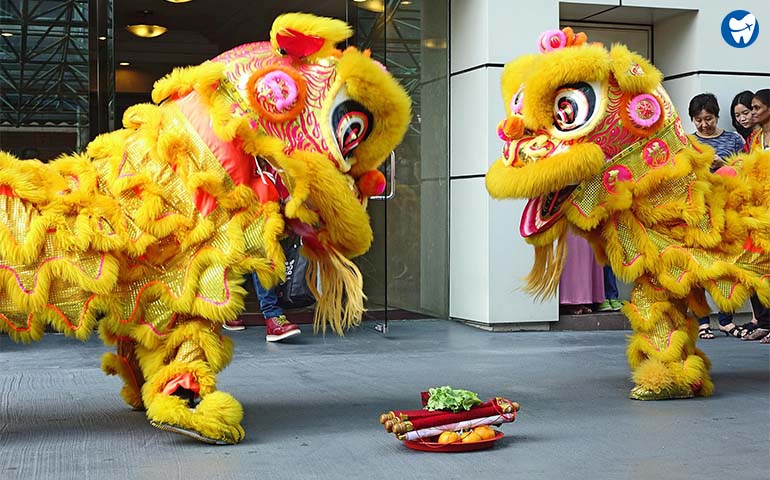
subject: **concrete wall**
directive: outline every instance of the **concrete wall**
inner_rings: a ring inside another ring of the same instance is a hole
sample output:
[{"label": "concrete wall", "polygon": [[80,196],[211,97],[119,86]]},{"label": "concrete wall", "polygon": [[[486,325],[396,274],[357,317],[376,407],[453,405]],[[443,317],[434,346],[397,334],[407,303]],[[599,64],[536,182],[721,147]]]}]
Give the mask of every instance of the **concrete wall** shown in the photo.
[{"label": "concrete wall", "polygon": [[[719,126],[730,128],[729,104],[734,94],[742,89],[770,88],[770,56],[766,54],[770,35],[770,3],[765,0],[749,0],[737,2],[674,0],[591,0],[590,4],[580,2],[548,0],[531,2],[497,0],[450,0],[450,316],[490,326],[513,323],[543,326],[541,322],[558,321],[558,302],[556,298],[539,305],[519,289],[532,264],[533,251],[517,234],[523,201],[496,201],[489,198],[484,187],[484,175],[489,165],[499,156],[502,145],[495,133],[497,124],[505,115],[499,92],[499,78],[504,64],[522,54],[536,52],[536,40],[542,31],[558,27],[563,17],[588,22],[608,22],[653,26],[653,60],[669,79],[665,84],[686,126],[690,126],[686,108],[690,98],[697,93],[709,91],[717,95],[723,110]],[[752,46],[742,49],[732,48],[722,40],[720,30],[722,18],[734,9],[749,10],[759,19],[761,36]]]},{"label": "concrete wall", "polygon": [[558,27],[558,2],[528,2],[526,8],[521,8],[521,3],[504,0],[451,0],[450,15],[450,196],[450,316],[489,325],[509,323],[555,321],[558,316],[558,303],[554,300],[542,304],[534,304],[531,298],[518,289],[532,264],[533,251],[518,235],[518,224],[524,201],[496,201],[489,197],[484,186],[484,176],[489,166],[500,154],[502,145],[496,134],[496,125],[504,116],[504,108],[500,97],[499,82],[503,64],[522,54],[536,52],[535,44],[540,31]]},{"label": "concrete wall", "polygon": [[[746,89],[754,91],[763,88],[770,88],[770,55],[767,50],[770,43],[770,2],[762,0],[746,0],[738,2],[724,2],[718,1],[698,2],[698,11],[675,16],[660,22],[654,26],[654,48],[656,65],[664,74],[666,78],[676,78],[663,81],[689,132],[695,130],[689,119],[687,108],[690,98],[699,93],[710,92],[717,96],[721,109],[719,126],[732,131],[730,104],[735,94]],[[722,38],[720,31],[722,19],[730,12],[737,9],[746,10],[757,16],[760,29],[759,37],[751,46],[744,48],[735,48],[728,45]]]}]

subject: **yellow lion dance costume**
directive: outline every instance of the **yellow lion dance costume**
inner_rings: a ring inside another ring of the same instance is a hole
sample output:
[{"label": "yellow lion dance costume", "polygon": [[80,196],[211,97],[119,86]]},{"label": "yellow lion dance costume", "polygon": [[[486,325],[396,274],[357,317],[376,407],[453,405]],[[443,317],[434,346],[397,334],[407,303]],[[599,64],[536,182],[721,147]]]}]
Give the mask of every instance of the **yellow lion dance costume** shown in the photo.
[{"label": "yellow lion dance costume", "polygon": [[118,350],[102,357],[103,371],[123,379],[122,398],[135,409],[144,408],[152,425],[216,444],[234,444],[244,438],[242,406],[230,395],[216,390],[216,374],[230,362],[233,343],[221,334],[222,323],[234,319],[244,306],[243,275],[255,271],[264,285],[271,286],[284,276],[284,256],[278,241],[287,226],[304,238],[303,254],[313,261],[308,284],[321,283],[314,326],[339,332],[360,322],[364,302],[360,272],[349,259],[367,251],[373,238],[366,209],[367,198],[382,191],[385,178],[375,169],[402,139],[410,119],[410,99],[394,79],[365,52],[350,48],[342,52],[334,47],[353,33],[345,22],[303,14],[285,14],[274,21],[270,41],[240,46],[196,67],[178,69],[157,82],[151,95],[155,104],[134,105],[124,116],[124,129],[97,137],[82,155],[64,156],[48,164],[0,155],[0,328],[18,341],[40,340],[46,324],[76,339],[87,339],[98,323],[100,337]]},{"label": "yellow lion dance costume", "polygon": [[619,44],[608,50],[598,44],[587,44],[585,35],[568,29],[545,32],[539,39],[540,54],[524,56],[506,65],[501,82],[507,117],[497,129],[504,142],[503,156],[492,164],[486,177],[487,190],[494,198],[528,198],[520,223],[520,234],[535,247],[535,264],[527,279],[527,291],[540,298],[555,294],[566,253],[567,227],[589,240],[600,262],[609,264],[618,277],[633,284],[630,302],[622,307],[634,330],[626,350],[634,384],[629,397],[642,400],[709,396],[713,390],[707,356],[696,347],[698,323],[688,310],[700,316],[710,313],[703,293],[707,290],[721,310],[734,311],[755,291],[764,304],[770,304],[770,255],[770,216],[768,212],[770,159],[767,154],[756,153],[737,159],[733,178],[709,173],[715,151],[689,138],[661,82],[662,74],[643,58]]}]

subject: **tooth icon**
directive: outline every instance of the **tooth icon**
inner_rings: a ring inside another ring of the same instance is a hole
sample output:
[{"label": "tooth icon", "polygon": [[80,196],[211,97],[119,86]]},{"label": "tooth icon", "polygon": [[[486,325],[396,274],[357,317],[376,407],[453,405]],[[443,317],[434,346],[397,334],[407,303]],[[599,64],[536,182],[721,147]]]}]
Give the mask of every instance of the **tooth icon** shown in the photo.
[{"label": "tooth icon", "polygon": [[729,19],[729,27],[733,40],[738,44],[745,45],[749,43],[753,35],[756,24],[756,19],[754,15],[749,13],[741,19],[733,18]]}]

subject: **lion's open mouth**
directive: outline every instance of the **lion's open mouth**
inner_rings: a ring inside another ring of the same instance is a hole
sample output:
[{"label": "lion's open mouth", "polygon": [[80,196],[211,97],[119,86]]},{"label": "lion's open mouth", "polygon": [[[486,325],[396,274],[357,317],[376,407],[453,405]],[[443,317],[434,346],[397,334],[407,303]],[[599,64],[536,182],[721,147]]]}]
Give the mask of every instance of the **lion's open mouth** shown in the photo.
[{"label": "lion's open mouth", "polygon": [[561,215],[561,208],[563,204],[569,197],[577,185],[570,185],[551,193],[530,199],[526,205],[523,212],[520,225],[520,234],[525,238],[540,232],[546,229],[554,223]]}]

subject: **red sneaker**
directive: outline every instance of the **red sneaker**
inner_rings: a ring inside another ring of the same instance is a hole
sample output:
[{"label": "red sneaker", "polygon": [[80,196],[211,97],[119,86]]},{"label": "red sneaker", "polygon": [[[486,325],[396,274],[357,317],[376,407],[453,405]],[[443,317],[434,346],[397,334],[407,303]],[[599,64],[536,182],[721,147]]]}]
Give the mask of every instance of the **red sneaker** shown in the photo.
[{"label": "red sneaker", "polygon": [[281,315],[269,318],[265,320],[266,328],[266,342],[276,342],[300,334],[301,332],[300,328],[296,325],[288,321],[284,315]]},{"label": "red sneaker", "polygon": [[225,323],[223,326],[224,329],[231,331],[240,331],[245,330],[246,326],[244,321],[241,319],[237,319]]}]

